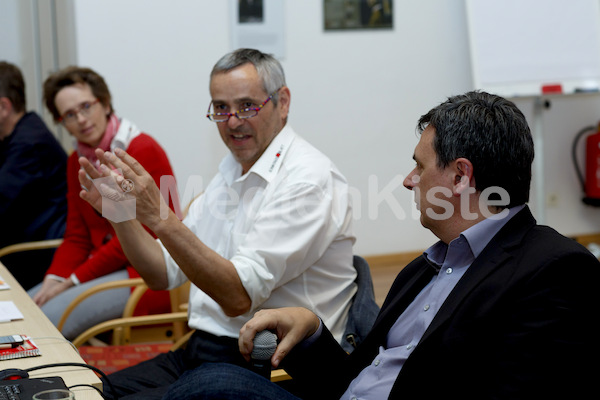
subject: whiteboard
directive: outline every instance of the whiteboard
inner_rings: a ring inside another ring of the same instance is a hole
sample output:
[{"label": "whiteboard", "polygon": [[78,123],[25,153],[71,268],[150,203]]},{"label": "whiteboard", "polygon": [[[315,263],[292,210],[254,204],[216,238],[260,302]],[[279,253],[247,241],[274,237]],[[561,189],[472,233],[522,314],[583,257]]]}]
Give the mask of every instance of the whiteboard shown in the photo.
[{"label": "whiteboard", "polygon": [[583,91],[597,91],[600,86],[600,0],[467,0],[467,17],[471,56],[471,64],[475,88],[508,97],[523,96],[536,96],[556,92],[557,86],[561,89],[560,93],[567,94]]}]

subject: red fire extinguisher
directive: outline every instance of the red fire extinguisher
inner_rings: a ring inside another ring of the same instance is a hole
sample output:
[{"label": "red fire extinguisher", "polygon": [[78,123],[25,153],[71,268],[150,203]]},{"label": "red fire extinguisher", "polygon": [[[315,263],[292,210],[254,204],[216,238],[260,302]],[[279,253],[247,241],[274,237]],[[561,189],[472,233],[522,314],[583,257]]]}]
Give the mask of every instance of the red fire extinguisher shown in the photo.
[{"label": "red fire extinguisher", "polygon": [[[572,154],[574,165],[584,193],[582,200],[584,203],[593,206],[600,206],[600,124],[597,126],[591,126],[584,128],[577,133],[573,143]],[[577,157],[577,145],[580,139],[587,134],[585,153],[586,154],[585,165],[585,178],[583,177]]]}]

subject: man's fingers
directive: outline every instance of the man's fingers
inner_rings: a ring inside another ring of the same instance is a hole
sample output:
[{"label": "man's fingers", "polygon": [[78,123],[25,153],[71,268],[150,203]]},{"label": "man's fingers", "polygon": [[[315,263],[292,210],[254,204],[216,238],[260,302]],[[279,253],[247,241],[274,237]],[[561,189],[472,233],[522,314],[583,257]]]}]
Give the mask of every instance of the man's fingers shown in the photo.
[{"label": "man's fingers", "polygon": [[[83,157],[79,157],[78,161],[80,165],[88,176],[92,179],[95,179],[101,177],[101,175],[99,171],[95,168],[87,158]],[[81,178],[80,181],[81,183]]]},{"label": "man's fingers", "polygon": [[284,335],[280,340],[276,348],[275,352],[271,358],[271,363],[273,367],[277,368],[281,362],[285,357],[294,347],[300,340],[296,339],[297,338],[292,339],[289,335]]},{"label": "man's fingers", "polygon": [[249,360],[253,347],[253,341],[256,334],[264,330],[270,330],[276,332],[279,340],[276,350],[271,359],[272,365],[276,368],[286,355],[291,351],[294,346],[305,338],[306,332],[306,324],[300,320],[296,320],[295,316],[310,315],[314,315],[306,310],[290,308],[288,309],[275,309],[258,311],[251,320],[246,323],[240,330],[239,343],[240,352],[246,360]]},{"label": "man's fingers", "polygon": [[238,340],[240,352],[246,360],[250,361],[250,355],[253,349],[253,340],[257,333],[266,330],[275,330],[277,326],[277,320],[268,318],[270,314],[264,311],[266,310],[261,310],[255,314],[254,318],[249,321],[241,328]]},{"label": "man's fingers", "polygon": [[143,166],[134,158],[127,153],[126,151],[119,148],[115,148],[114,154],[126,164],[130,167],[133,172],[138,175],[143,175],[147,173]]},{"label": "man's fingers", "polygon": [[141,165],[137,160],[132,157],[123,150],[119,148],[115,148],[114,153],[108,151],[101,154],[99,158],[103,164],[109,164],[120,170],[125,177],[135,181],[135,177],[147,174],[146,170]]},{"label": "man's fingers", "polygon": [[119,201],[125,198],[125,197],[124,193],[116,188],[116,186],[112,185],[108,185],[104,183],[101,183],[98,188],[98,189],[102,196],[110,199],[114,201]]},{"label": "man's fingers", "polygon": [[[98,158],[101,163],[100,167],[105,173],[114,171],[109,167],[111,166],[115,168],[120,171],[122,175],[128,177],[126,178],[135,179],[135,174],[129,166],[111,152],[108,151],[104,152],[97,152]],[[119,175],[113,172],[113,176]]]}]

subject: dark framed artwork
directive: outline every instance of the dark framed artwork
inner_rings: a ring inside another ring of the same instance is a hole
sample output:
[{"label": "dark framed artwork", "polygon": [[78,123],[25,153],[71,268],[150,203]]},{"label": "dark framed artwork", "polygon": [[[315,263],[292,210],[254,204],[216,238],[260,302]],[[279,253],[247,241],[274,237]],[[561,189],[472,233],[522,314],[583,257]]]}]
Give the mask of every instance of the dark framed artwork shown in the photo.
[{"label": "dark framed artwork", "polygon": [[239,0],[238,17],[238,21],[240,24],[247,23],[264,23],[263,4],[263,0]]},{"label": "dark framed artwork", "polygon": [[393,0],[323,0],[324,29],[327,31],[337,30],[376,29],[393,29]]}]

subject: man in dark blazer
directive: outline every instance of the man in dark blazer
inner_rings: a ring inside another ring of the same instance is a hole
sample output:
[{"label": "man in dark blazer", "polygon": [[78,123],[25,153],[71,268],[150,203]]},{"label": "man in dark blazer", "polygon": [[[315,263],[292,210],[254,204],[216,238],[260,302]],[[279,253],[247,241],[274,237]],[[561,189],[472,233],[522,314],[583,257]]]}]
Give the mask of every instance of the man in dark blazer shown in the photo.
[{"label": "man in dark blazer", "polygon": [[[66,194],[67,190],[66,175],[67,154],[39,115],[26,109],[25,82],[21,71],[16,65],[0,60],[0,248],[18,243],[62,238],[65,230],[67,207]],[[10,254],[5,256],[0,260],[9,270],[22,287],[27,290],[41,282],[53,258],[55,249],[47,249]]]},{"label": "man in dark blazer", "polygon": [[242,328],[239,341],[242,354],[250,361],[255,333],[267,329],[275,331],[280,341],[271,361],[274,367],[283,366],[300,390],[292,394],[242,368],[222,365],[208,365],[190,374],[180,387],[173,387],[166,398],[190,399],[215,398],[293,399],[297,396],[309,399],[436,399],[566,399],[593,398],[598,368],[600,338],[595,327],[595,316],[600,305],[597,285],[600,280],[600,263],[585,248],[548,227],[537,225],[526,203],[529,199],[533,143],[525,117],[511,101],[482,92],[470,92],[449,99],[420,118],[418,126],[422,135],[414,153],[416,165],[403,184],[414,193],[423,226],[432,231],[440,240],[402,270],[394,282],[370,333],[354,352],[346,355],[317,316],[307,309],[295,308],[261,311]]}]

